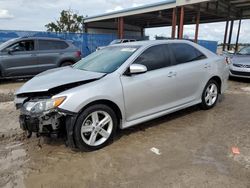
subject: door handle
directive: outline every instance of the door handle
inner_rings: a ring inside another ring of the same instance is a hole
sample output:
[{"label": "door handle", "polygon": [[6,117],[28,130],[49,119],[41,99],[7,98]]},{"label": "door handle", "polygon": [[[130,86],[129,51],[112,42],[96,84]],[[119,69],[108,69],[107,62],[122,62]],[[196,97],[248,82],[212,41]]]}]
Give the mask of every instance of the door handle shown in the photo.
[{"label": "door handle", "polygon": [[210,68],[211,66],[211,65],[207,63],[208,64],[205,64],[204,68]]},{"label": "door handle", "polygon": [[168,77],[174,77],[178,74],[176,72],[172,72],[172,71],[168,73]]}]

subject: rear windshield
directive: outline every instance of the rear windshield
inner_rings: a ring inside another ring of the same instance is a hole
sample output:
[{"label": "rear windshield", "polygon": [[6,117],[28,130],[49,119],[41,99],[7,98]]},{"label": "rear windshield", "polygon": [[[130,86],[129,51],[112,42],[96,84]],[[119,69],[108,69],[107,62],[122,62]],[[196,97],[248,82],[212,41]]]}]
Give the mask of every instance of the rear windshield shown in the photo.
[{"label": "rear windshield", "polygon": [[139,48],[140,47],[136,46],[113,46],[111,47],[107,47],[91,54],[85,58],[84,58],[74,65],[74,68],[82,70],[95,72],[108,73],[114,72],[116,70]]},{"label": "rear windshield", "polygon": [[110,43],[110,45],[117,44],[121,43],[122,40],[118,39],[113,41]]}]

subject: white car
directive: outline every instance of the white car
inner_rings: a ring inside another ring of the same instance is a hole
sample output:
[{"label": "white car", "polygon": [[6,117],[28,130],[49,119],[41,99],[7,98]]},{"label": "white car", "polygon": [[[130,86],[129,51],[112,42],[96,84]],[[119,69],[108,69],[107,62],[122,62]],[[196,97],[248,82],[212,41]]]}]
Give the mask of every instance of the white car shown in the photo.
[{"label": "white car", "polygon": [[250,78],[250,47],[246,47],[244,48],[243,48],[238,52],[232,55],[229,55],[231,59],[230,70],[230,76],[233,77]]}]

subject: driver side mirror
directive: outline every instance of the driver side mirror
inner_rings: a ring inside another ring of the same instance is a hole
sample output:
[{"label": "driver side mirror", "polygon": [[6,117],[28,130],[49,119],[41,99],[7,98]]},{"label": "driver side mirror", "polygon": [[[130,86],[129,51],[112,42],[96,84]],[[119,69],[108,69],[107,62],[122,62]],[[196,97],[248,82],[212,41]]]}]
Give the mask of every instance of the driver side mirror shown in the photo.
[{"label": "driver side mirror", "polygon": [[129,75],[137,74],[141,74],[147,72],[147,67],[143,65],[139,64],[134,64],[130,65],[128,72]]}]

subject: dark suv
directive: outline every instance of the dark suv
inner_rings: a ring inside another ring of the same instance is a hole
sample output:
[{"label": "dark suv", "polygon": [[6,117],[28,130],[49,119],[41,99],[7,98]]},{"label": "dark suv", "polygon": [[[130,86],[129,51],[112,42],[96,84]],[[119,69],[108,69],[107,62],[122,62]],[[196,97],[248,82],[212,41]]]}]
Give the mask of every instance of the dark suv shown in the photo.
[{"label": "dark suv", "polygon": [[75,63],[81,59],[81,53],[78,48],[74,46],[71,42],[59,39],[40,37],[42,38],[34,37],[26,37],[22,38],[18,38],[10,40],[0,45],[0,78],[26,77],[33,76],[46,70],[58,67],[71,65]]}]

